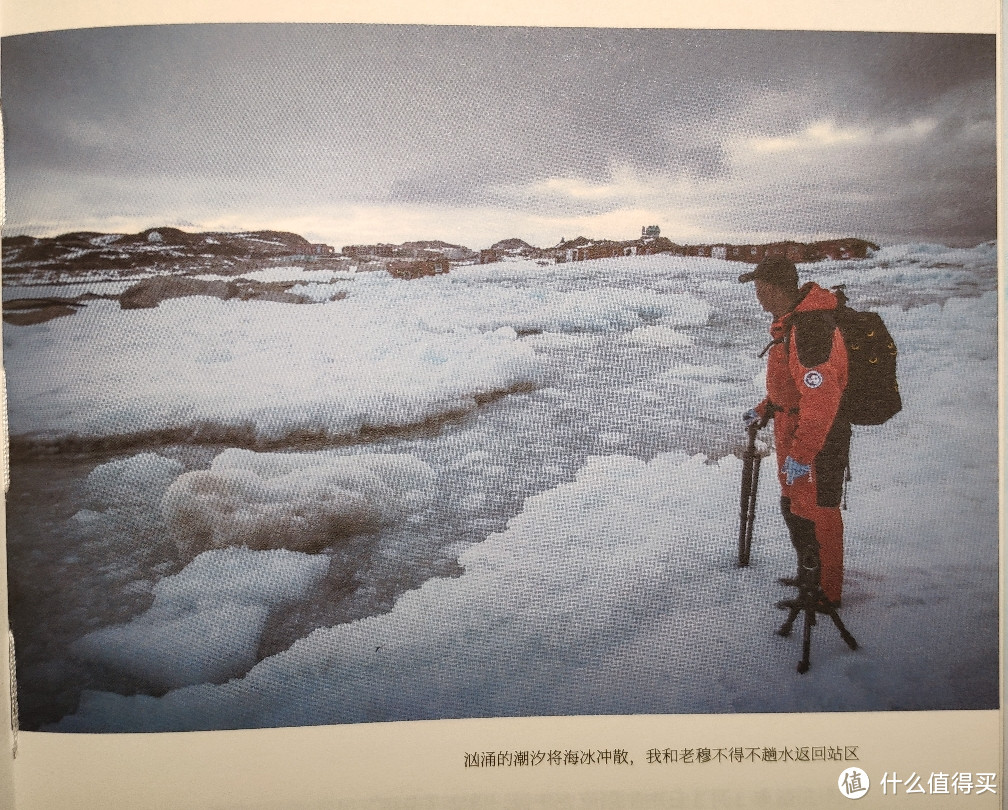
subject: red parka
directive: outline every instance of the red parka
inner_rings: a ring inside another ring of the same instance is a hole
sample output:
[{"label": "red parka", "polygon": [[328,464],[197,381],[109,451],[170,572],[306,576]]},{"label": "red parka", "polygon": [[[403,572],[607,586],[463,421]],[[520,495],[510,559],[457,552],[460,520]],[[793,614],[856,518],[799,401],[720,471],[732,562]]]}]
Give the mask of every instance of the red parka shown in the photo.
[{"label": "red parka", "polygon": [[[801,288],[799,301],[793,309],[773,322],[769,331],[776,342],[770,348],[767,369],[767,398],[756,409],[765,416],[767,404],[772,403],[778,457],[782,460],[789,456],[801,464],[811,465],[822,448],[835,419],[848,376],[848,357],[842,335],[828,314],[837,307],[836,295],[811,281]],[[824,312],[824,317],[808,317],[816,312]]]}]

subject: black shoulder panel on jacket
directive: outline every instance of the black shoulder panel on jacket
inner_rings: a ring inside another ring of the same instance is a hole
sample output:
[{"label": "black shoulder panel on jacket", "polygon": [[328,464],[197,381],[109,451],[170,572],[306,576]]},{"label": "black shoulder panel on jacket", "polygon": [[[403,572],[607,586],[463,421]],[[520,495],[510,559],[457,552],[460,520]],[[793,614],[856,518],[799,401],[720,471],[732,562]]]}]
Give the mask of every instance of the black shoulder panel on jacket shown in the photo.
[{"label": "black shoulder panel on jacket", "polygon": [[824,311],[800,313],[794,320],[794,341],[796,345],[799,360],[804,367],[808,368],[824,364],[829,358],[831,353],[834,331],[836,327],[834,319],[831,313]]}]

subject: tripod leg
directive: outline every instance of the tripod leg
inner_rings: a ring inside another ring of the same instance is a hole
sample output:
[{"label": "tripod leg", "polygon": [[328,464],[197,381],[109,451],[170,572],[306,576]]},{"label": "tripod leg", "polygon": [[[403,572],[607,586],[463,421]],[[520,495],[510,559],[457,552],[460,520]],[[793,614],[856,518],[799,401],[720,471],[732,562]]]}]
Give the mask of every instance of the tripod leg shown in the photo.
[{"label": "tripod leg", "polygon": [[752,485],[753,456],[747,450],[744,456],[741,490],[740,509],[740,523],[738,543],[738,566],[745,567],[749,562],[749,552],[747,542],[747,536],[751,536],[751,520],[749,516]]},{"label": "tripod leg", "polygon": [[786,637],[790,636],[794,623],[802,608],[800,597],[795,601],[795,605],[791,607],[788,617],[778,630],[776,631],[779,636]]},{"label": "tripod leg", "polygon": [[758,466],[754,468],[754,464],[758,463],[759,457],[756,451],[756,436],[760,427],[754,424],[748,427],[748,443],[747,448],[743,455],[743,468],[740,503],[740,523],[738,543],[738,563],[740,567],[748,566],[750,553],[752,531],[755,509],[755,491],[758,480]]},{"label": "tripod leg", "polygon": [[857,650],[859,645],[853,636],[847,629],[838,615],[836,610],[823,593],[822,599],[827,606],[825,612],[829,615],[841,636],[844,641],[851,650]]},{"label": "tripod leg", "polygon": [[[806,604],[804,611],[803,641],[802,658],[797,667],[797,671],[803,675],[810,667],[811,631],[816,622],[814,606],[810,604]],[[803,599],[807,599],[807,595],[803,595]]]},{"label": "tripod leg", "polygon": [[747,526],[745,538],[745,565],[749,564],[757,499],[758,486],[761,462],[761,458],[757,456],[752,460],[751,471],[751,484],[749,490],[749,496],[747,508]]}]

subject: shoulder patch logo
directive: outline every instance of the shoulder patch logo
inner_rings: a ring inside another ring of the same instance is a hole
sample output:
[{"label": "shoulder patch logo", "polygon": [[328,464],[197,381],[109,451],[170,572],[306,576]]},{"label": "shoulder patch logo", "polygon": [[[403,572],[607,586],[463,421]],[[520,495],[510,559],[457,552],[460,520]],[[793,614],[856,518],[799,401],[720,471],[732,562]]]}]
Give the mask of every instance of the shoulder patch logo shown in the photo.
[{"label": "shoulder patch logo", "polygon": [[803,381],[806,387],[813,389],[819,388],[823,381],[823,377],[821,373],[814,370],[809,370],[804,376]]}]

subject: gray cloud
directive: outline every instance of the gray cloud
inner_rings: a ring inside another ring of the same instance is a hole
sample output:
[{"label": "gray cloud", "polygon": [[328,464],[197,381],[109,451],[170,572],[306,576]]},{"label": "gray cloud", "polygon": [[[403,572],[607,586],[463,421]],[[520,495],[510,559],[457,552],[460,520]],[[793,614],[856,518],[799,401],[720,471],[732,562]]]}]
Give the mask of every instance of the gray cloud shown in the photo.
[{"label": "gray cloud", "polygon": [[[205,219],[215,209],[282,211],[293,205],[418,205],[436,208],[496,207],[542,217],[561,211],[587,215],[644,207],[694,206],[695,220],[711,231],[799,229],[808,209],[840,228],[872,223],[888,232],[948,240],[995,234],[994,37],[982,36],[859,33],[296,25],[218,25],[93,29],[4,38],[2,75],[10,228],[89,216]],[[838,133],[872,132],[878,143],[821,143],[814,157],[768,152],[759,159],[744,157],[737,145],[755,139],[800,138],[825,122]],[[930,128],[925,136],[887,144],[881,134],[915,125]],[[544,182],[559,179],[609,191],[565,195],[562,183],[542,192]],[[776,189],[781,204],[767,205],[767,189]],[[641,182],[619,188],[628,175]]]}]

